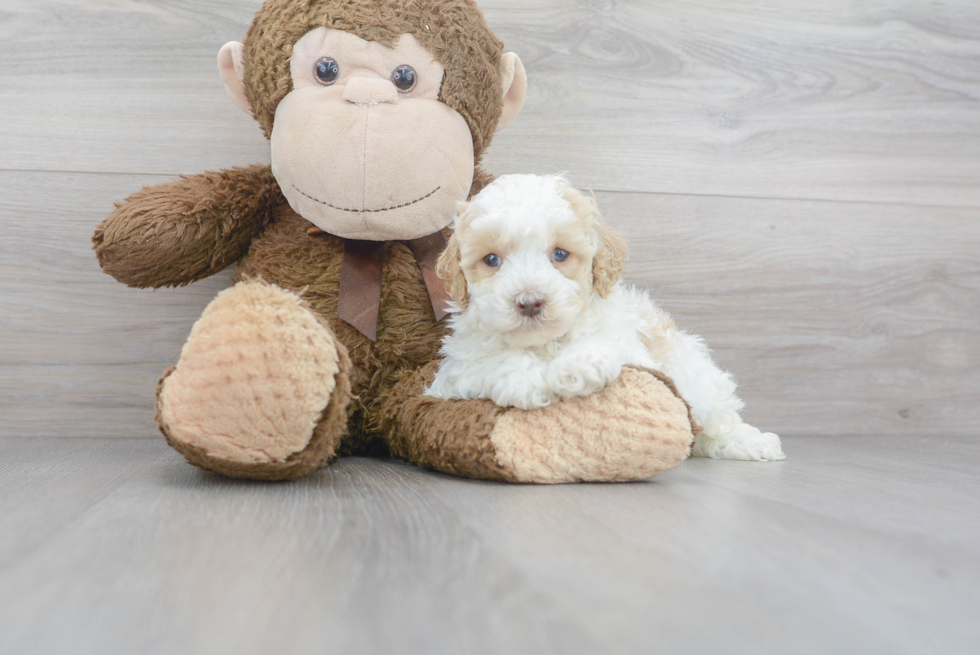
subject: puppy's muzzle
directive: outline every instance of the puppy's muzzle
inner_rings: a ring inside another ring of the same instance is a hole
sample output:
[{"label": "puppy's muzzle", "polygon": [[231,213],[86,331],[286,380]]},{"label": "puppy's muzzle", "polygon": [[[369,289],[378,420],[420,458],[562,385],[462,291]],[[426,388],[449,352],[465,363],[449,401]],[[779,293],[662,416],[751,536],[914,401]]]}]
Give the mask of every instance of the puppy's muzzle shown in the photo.
[{"label": "puppy's muzzle", "polygon": [[531,318],[540,315],[545,305],[545,298],[537,296],[525,296],[515,299],[515,305],[517,310],[520,315]]}]

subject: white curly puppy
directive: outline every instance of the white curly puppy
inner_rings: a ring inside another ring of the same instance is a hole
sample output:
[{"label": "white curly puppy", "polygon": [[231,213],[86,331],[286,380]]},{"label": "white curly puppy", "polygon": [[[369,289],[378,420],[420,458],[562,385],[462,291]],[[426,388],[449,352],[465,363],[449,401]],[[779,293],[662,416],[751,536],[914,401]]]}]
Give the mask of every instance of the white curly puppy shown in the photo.
[{"label": "white curly puppy", "polygon": [[438,263],[438,273],[447,283],[455,304],[449,321],[453,332],[444,339],[440,369],[426,394],[443,399],[489,398],[499,405],[529,409],[543,407],[558,399],[591,394],[615,380],[625,364],[659,370],[672,378],[702,429],[694,444],[694,455],[747,460],[783,460],[779,437],[743,422],[738,412],[744,405],[736,395],[734,378],[716,367],[702,338],[678,330],[668,314],[653,303],[645,292],[618,283],[626,254],[625,242],[605,226],[593,202],[559,176],[511,175],[498,178],[468,203],[460,203],[453,236]]}]

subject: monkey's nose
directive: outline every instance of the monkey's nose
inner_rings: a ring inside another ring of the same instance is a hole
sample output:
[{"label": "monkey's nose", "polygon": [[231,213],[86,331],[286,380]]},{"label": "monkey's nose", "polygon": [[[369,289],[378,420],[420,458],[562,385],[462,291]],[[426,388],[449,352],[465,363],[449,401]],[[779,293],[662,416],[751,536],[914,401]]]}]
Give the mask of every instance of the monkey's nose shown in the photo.
[{"label": "monkey's nose", "polygon": [[396,103],[398,99],[398,90],[389,80],[366,77],[353,77],[346,83],[343,97],[346,101],[359,105],[367,105],[383,103]]},{"label": "monkey's nose", "polygon": [[519,314],[526,317],[536,317],[542,312],[545,304],[545,299],[540,297],[523,297],[515,301],[516,307]]}]

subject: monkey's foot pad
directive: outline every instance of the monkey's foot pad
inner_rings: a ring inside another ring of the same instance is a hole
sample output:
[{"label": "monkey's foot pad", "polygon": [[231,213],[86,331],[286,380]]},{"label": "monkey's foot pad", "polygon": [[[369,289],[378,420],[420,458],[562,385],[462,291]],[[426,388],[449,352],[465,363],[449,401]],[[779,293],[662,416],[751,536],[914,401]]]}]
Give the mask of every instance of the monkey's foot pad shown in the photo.
[{"label": "monkey's foot pad", "polygon": [[501,407],[486,399],[462,400],[443,400],[424,395],[423,390],[431,384],[440,363],[433,362],[410,375],[383,396],[382,430],[387,432],[393,453],[419,464],[462,476],[516,482],[549,484],[575,482],[632,481],[646,479],[672,468],[689,456],[696,431],[687,404],[678,396],[670,379],[654,371],[626,368],[614,383],[590,396],[567,399],[540,409],[526,410]]},{"label": "monkey's foot pad", "polygon": [[689,457],[695,430],[686,404],[676,393],[670,379],[649,371],[626,368],[618,380],[605,389],[586,397],[571,398],[536,410],[509,410],[499,417],[490,436],[495,452],[496,462],[517,482],[550,483],[585,481],[624,481],[647,479],[671,468]]},{"label": "monkey's foot pad", "polygon": [[245,281],[217,295],[194,326],[177,365],[165,374],[158,389],[157,420],[168,441],[194,464],[230,475],[249,477],[292,478],[315,469],[331,456],[345,424],[344,406],[349,398],[348,361],[345,350],[337,345],[329,328],[314,315],[299,296],[275,286]]}]

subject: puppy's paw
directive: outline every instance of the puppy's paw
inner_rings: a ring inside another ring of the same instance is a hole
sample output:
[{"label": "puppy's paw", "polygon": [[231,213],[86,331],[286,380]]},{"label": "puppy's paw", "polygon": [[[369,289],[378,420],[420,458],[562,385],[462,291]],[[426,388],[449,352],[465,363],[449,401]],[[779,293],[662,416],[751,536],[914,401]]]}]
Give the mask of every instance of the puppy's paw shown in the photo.
[{"label": "puppy's paw", "polygon": [[776,434],[767,432],[763,433],[758,428],[746,423],[740,423],[729,431],[719,436],[713,437],[709,431],[702,432],[696,439],[692,454],[695,456],[728,459],[756,461],[777,461],[785,459],[780,440]]},{"label": "puppy's paw", "polygon": [[547,406],[556,398],[549,392],[542,376],[530,371],[523,375],[507,375],[496,381],[491,389],[490,398],[497,405],[503,407],[512,407],[525,410],[542,408]]},{"label": "puppy's paw", "polygon": [[604,388],[616,380],[622,372],[621,364],[602,352],[579,351],[573,355],[565,353],[551,362],[545,377],[549,388],[560,397],[565,398],[580,396],[587,396]]}]

